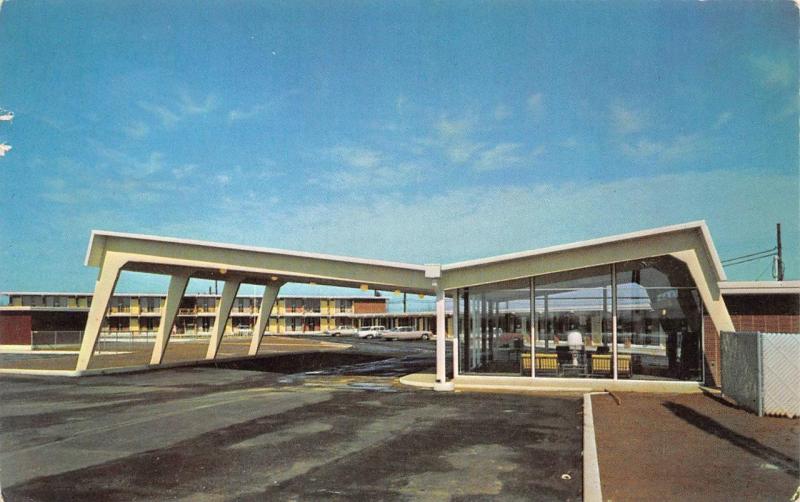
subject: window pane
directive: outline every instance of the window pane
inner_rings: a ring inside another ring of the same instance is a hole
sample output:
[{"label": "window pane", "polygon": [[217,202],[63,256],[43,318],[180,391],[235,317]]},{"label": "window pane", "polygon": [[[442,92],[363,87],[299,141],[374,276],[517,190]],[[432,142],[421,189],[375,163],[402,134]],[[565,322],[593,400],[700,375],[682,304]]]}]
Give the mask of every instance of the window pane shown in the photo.
[{"label": "window pane", "polygon": [[665,379],[702,380],[702,302],[686,265],[675,258],[665,256],[617,264],[618,324],[618,353],[631,359],[630,375],[638,379]]},{"label": "window pane", "polygon": [[612,336],[612,282],[610,266],[603,266],[536,277],[534,282],[536,319],[536,377],[583,377],[609,378],[613,376],[610,345]]},{"label": "window pane", "polygon": [[508,374],[521,375],[521,366],[520,361],[523,353],[530,353],[530,300],[529,279],[459,290],[459,332],[463,373]]}]

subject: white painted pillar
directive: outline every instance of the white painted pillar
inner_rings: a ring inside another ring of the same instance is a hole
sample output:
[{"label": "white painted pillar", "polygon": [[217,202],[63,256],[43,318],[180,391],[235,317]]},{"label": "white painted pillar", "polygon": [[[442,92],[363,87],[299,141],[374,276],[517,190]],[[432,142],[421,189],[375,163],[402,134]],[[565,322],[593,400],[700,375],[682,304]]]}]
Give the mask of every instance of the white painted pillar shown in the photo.
[{"label": "white painted pillar", "polygon": [[206,359],[215,359],[217,355],[230,313],[234,301],[242,279],[237,278],[233,278],[226,281],[224,285],[222,295],[218,306],[214,324],[209,342]]},{"label": "white painted pillar", "polygon": [[453,376],[454,380],[458,376],[459,370],[459,317],[460,313],[459,298],[459,290],[456,290],[453,294],[453,319],[452,323],[453,335],[452,354]]},{"label": "white painted pillar", "polygon": [[76,371],[87,370],[98,340],[103,321],[111,298],[124,262],[120,259],[107,254],[101,265],[92,300],[91,306],[89,311],[76,367]]},{"label": "white painted pillar", "polygon": [[439,287],[438,284],[434,284],[436,293],[436,381],[434,386],[434,390],[441,391],[452,391],[454,388],[454,383],[446,381],[446,328],[445,297],[444,290]]},{"label": "white painted pillar", "polygon": [[436,334],[437,338],[436,345],[436,379],[437,383],[444,383],[446,380],[446,359],[445,324],[445,298],[444,291],[437,287],[436,294]]},{"label": "white painted pillar", "polygon": [[256,322],[254,328],[252,339],[248,354],[252,356],[256,356],[265,330],[268,323],[270,314],[278,294],[279,290],[283,283],[275,283],[270,285],[265,286],[261,304]]},{"label": "white painted pillar", "polygon": [[612,361],[612,376],[613,380],[618,380],[618,349],[617,345],[618,335],[618,321],[617,312],[618,308],[616,264],[611,264],[612,284]]},{"label": "white painted pillar", "polygon": [[162,307],[160,323],[153,350],[150,363],[152,365],[159,365],[163,362],[163,358],[169,341],[181,300],[184,294],[190,278],[190,273],[187,271],[171,276],[165,303]]}]

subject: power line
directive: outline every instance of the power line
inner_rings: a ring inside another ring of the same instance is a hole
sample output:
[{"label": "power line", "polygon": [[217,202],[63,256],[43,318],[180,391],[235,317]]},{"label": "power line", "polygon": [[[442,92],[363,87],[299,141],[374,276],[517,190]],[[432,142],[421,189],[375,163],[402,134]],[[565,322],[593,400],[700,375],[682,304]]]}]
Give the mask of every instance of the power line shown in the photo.
[{"label": "power line", "polygon": [[773,247],[773,248],[766,250],[753,253],[736,257],[723,260],[722,261],[723,264],[733,261],[738,261],[739,259],[752,257],[753,256],[760,255],[766,253],[771,253],[776,250],[777,250],[777,247]]},{"label": "power line", "polygon": [[769,254],[769,255],[760,256],[743,260],[733,263],[726,263],[724,264],[726,267],[733,266],[754,261],[765,258],[770,258],[776,255],[772,254]]}]

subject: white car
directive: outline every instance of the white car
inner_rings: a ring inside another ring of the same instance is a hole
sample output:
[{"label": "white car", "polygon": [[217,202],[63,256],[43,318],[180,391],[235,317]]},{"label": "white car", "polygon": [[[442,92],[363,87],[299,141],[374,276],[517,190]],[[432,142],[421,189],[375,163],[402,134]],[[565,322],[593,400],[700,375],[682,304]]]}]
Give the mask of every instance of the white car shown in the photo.
[{"label": "white car", "polygon": [[385,331],[381,334],[381,338],[387,340],[430,340],[433,336],[431,332],[426,330],[416,330],[410,326],[404,326],[402,327],[397,327],[387,331]]},{"label": "white car", "polygon": [[367,339],[378,338],[387,329],[381,325],[377,325],[375,326],[363,326],[359,328],[357,333],[357,337],[362,339],[366,338]]},{"label": "white car", "polygon": [[331,336],[353,336],[357,334],[358,330],[351,326],[337,326],[339,327],[332,328],[325,331],[325,334]]}]

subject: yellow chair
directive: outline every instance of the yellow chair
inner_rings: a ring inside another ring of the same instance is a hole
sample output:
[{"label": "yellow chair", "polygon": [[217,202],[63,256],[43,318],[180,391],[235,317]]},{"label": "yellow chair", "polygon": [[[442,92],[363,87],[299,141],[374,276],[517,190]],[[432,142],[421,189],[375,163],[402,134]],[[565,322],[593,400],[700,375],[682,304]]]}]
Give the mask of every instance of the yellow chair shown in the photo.
[{"label": "yellow chair", "polygon": [[[607,376],[612,374],[612,365],[611,354],[595,354],[591,356],[592,370],[592,375],[598,375]],[[631,362],[631,355],[618,355],[618,365],[617,372],[619,377],[632,377]]]},{"label": "yellow chair", "polygon": [[[536,353],[535,359],[536,361],[536,372],[549,373],[549,372],[556,373],[558,372],[558,362],[557,355],[553,353]],[[521,374],[527,376],[531,374],[531,353],[523,353],[521,356]]]}]

